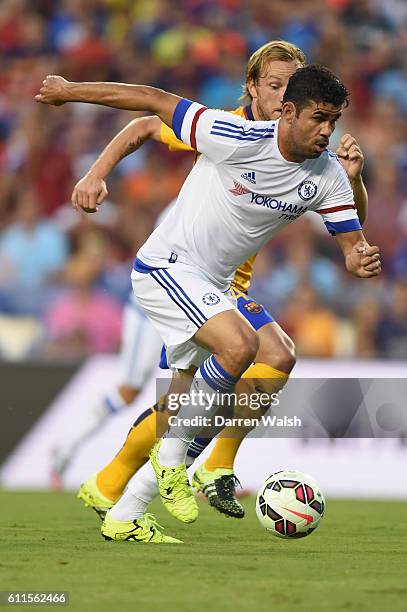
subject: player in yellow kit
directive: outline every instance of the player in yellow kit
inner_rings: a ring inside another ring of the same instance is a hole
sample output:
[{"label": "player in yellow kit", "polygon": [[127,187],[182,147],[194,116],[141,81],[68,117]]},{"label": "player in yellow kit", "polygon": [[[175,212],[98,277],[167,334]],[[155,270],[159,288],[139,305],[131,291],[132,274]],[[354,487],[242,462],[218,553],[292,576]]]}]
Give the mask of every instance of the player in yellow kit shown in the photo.
[{"label": "player in yellow kit", "polygon": [[[247,295],[253,270],[254,256],[236,271],[233,283],[233,290],[237,298],[239,309],[256,330],[260,339],[260,347],[254,363],[240,383],[248,385],[247,393],[257,380],[266,379],[273,382],[269,392],[277,392],[283,388],[295,363],[294,344],[264,308]],[[289,43],[282,41],[272,41],[254,53],[249,61],[246,77],[245,96],[249,104],[241,106],[232,112],[248,119],[263,120],[275,119],[279,117],[282,99],[289,77],[306,61],[301,51]],[[130,431],[122,448],[107,466],[83,484],[79,492],[79,497],[102,514],[120,497],[129,479],[146,461],[156,436],[156,411],[165,419],[165,401],[161,398],[158,403],[144,412],[137,420]],[[110,143],[88,174],[76,186],[73,195],[73,205],[90,210],[108,194],[104,180],[119,160],[136,149],[148,138],[164,143],[171,151],[192,150],[177,138],[171,129],[156,117],[145,117],[134,120]],[[244,516],[243,508],[235,498],[235,477],[233,473],[233,463],[239,447],[250,428],[240,429],[229,427],[222,432],[206,462],[196,472],[193,479],[194,486],[204,492],[212,505],[222,513],[239,518]],[[367,198],[361,177],[363,157],[354,139],[348,135],[344,135],[338,153],[351,181],[358,213],[362,223],[366,215]],[[188,452],[190,459],[198,455],[207,444],[206,440],[198,439],[193,442]],[[189,388],[190,379],[186,379],[184,387]],[[244,178],[250,182],[250,175]]]}]

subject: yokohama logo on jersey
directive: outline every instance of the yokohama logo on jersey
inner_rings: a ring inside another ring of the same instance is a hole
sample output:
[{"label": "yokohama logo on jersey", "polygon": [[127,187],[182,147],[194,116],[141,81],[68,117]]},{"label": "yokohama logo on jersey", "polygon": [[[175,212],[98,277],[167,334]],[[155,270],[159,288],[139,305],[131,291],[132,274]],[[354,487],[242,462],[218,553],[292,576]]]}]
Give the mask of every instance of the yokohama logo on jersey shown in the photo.
[{"label": "yokohama logo on jersey", "polygon": [[272,209],[277,210],[290,215],[298,216],[306,212],[307,208],[306,206],[299,206],[291,204],[275,199],[271,196],[264,196],[251,191],[234,179],[234,188],[229,190],[229,192],[237,196],[251,194],[251,198],[250,203]]},{"label": "yokohama logo on jersey", "polygon": [[300,206],[280,200],[275,199],[271,196],[265,196],[255,193],[251,193],[251,203],[268,208],[280,211],[287,214],[298,216],[302,214],[309,209],[305,206]]}]

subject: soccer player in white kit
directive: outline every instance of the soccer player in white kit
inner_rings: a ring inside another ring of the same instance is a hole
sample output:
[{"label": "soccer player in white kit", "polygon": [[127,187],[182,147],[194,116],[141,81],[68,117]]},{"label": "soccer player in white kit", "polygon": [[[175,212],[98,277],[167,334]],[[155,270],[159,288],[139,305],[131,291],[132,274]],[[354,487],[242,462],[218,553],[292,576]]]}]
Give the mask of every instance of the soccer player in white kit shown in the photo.
[{"label": "soccer player in white kit", "polygon": [[253,122],[219,111],[207,109],[201,105],[150,87],[103,83],[70,83],[59,77],[47,77],[36,100],[56,105],[69,101],[93,102],[132,110],[150,110],[171,126],[178,136],[203,154],[183,184],[175,209],[153,233],[138,253],[132,278],[135,295],[167,345],[168,363],[181,370],[202,360],[190,390],[199,391],[205,398],[197,406],[192,400],[180,408],[178,423],[153,449],[149,463],[135,476],[135,483],[106,516],[101,530],[106,538],[170,542],[175,540],[161,533],[145,509],[156,489],[155,476],[163,503],[174,516],[185,523],[197,520],[198,508],[188,482],[184,461],[187,446],[203,427],[193,417],[213,416],[222,406],[222,393],[228,393],[252,362],[258,347],[256,333],[239,314],[228,294],[229,282],[237,266],[260,249],[269,239],[289,223],[308,211],[318,212],[342,249],[347,270],[362,278],[374,277],[381,271],[379,249],[368,245],[363,235],[353,202],[353,194],[345,172],[336,157],[327,150],[329,139],[347,101],[348,92],[341,82],[324,67],[310,66],[299,70],[291,77],[283,99],[282,118],[276,122]]}]

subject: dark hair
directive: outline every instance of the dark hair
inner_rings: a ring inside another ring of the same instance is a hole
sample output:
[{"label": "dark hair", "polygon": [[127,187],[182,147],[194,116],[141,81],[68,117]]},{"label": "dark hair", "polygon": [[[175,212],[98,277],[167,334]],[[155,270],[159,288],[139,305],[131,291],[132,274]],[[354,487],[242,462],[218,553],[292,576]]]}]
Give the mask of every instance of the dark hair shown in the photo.
[{"label": "dark hair", "polygon": [[297,112],[297,116],[310,102],[314,102],[318,103],[323,102],[338,107],[343,105],[348,106],[349,102],[349,92],[341,81],[329,70],[323,66],[314,64],[299,68],[290,78],[283,99],[283,103],[287,102],[291,102],[295,105]]}]

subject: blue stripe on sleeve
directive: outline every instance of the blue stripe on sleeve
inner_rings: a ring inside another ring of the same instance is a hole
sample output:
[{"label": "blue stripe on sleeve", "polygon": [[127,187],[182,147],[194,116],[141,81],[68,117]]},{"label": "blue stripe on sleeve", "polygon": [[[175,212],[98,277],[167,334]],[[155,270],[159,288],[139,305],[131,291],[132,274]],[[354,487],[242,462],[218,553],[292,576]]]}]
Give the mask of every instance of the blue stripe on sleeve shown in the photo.
[{"label": "blue stripe on sleeve", "polygon": [[180,100],[175,109],[172,121],[172,128],[175,134],[180,141],[181,139],[181,131],[184,118],[186,113],[188,109],[193,103],[193,102],[185,98]]},{"label": "blue stripe on sleeve", "polygon": [[221,136],[227,138],[243,141],[256,141],[269,138],[274,138],[274,134],[272,133],[260,135],[245,135],[236,133],[232,133],[216,131],[216,128],[213,128],[210,133],[212,135],[216,135]]},{"label": "blue stripe on sleeve", "polygon": [[136,257],[133,264],[133,269],[137,271],[138,272],[147,274],[157,269],[157,268],[149,266]]},{"label": "blue stripe on sleeve", "polygon": [[357,231],[362,229],[359,219],[354,218],[349,220],[336,222],[325,222],[328,231],[331,235],[335,236],[336,233],[345,233],[353,231]]},{"label": "blue stripe on sleeve", "polygon": [[246,127],[247,123],[245,126],[236,124],[229,122],[218,120],[214,120],[214,126],[217,129],[223,129],[229,131],[238,131],[246,133],[246,134],[250,133],[265,134],[263,133],[274,132],[274,125],[268,128],[267,127],[261,128],[257,128],[253,127],[249,128]]}]

